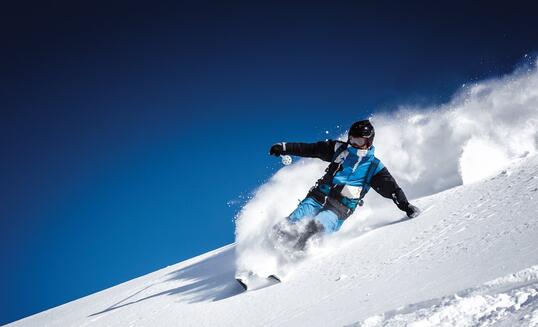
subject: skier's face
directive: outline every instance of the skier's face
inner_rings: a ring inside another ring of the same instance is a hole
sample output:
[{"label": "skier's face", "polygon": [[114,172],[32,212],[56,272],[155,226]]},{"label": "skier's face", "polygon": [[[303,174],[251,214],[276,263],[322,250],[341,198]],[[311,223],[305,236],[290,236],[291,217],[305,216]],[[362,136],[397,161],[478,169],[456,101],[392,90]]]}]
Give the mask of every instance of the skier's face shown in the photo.
[{"label": "skier's face", "polygon": [[368,149],[371,145],[371,141],[370,138],[360,137],[349,136],[348,141],[353,147],[359,149],[364,150]]}]

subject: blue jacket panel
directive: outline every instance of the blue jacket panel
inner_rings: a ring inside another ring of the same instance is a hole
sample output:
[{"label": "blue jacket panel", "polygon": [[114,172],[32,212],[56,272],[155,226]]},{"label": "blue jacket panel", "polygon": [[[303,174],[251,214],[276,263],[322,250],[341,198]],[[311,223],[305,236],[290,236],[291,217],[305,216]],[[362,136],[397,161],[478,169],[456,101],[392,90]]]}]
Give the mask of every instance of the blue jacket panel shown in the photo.
[{"label": "blue jacket panel", "polygon": [[[364,157],[359,157],[357,149],[349,145],[346,150],[347,154],[342,164],[342,169],[336,173],[333,179],[333,184],[342,184],[361,187],[365,184],[366,176],[369,167],[375,157],[374,155],[375,147],[371,146]],[[385,167],[380,161],[373,175],[375,175]]]}]

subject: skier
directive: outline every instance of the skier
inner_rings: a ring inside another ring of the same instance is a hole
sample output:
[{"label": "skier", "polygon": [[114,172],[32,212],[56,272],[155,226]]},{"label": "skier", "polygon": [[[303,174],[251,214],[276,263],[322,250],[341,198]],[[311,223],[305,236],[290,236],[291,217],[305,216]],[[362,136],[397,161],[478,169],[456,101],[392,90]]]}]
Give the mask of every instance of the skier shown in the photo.
[{"label": "skier", "polygon": [[294,243],[293,248],[303,250],[308,239],[314,235],[328,234],[338,231],[346,219],[353,213],[357,206],[362,206],[363,198],[371,187],[384,197],[392,199],[398,208],[406,213],[409,218],[413,218],[419,215],[420,211],[417,207],[409,203],[404,193],[387,169],[374,154],[373,142],[375,134],[374,128],[368,119],[353,123],[349,130],[347,142],[331,140],[314,143],[277,143],[271,146],[269,154],[274,156],[289,155],[317,158],[330,162],[324,174],[310,190],[305,198],[287,218],[288,222],[293,225],[302,220],[309,219],[303,232],[291,231],[280,224],[275,225],[275,229],[280,238],[292,239]]}]

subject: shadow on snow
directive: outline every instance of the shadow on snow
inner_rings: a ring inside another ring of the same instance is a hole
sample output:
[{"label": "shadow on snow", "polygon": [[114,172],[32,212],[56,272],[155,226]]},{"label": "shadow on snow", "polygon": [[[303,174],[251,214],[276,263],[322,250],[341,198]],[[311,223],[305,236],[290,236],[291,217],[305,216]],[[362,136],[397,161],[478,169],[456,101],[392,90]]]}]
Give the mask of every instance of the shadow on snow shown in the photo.
[{"label": "shadow on snow", "polygon": [[[219,301],[239,294],[243,292],[242,288],[235,280],[235,247],[232,246],[220,253],[186,267],[179,269],[168,274],[169,277],[163,282],[158,282],[147,286],[118,302],[99,312],[90,315],[89,317],[100,315],[109,312],[154,298],[166,295],[179,295],[184,296],[189,303],[212,301]],[[173,280],[192,281],[191,283],[157,293],[139,299],[128,301],[132,298],[158,284],[168,282]],[[383,227],[407,221],[407,217],[395,221],[382,223],[369,226],[368,230],[358,236]]]},{"label": "shadow on snow", "polygon": [[[99,312],[90,315],[90,317],[100,315],[127,306],[165,295],[181,295],[187,298],[186,300],[190,303],[210,301],[217,301],[225,299],[243,292],[242,288],[235,280],[235,247],[230,247],[222,252],[206,259],[183,268],[179,269],[168,274],[168,278],[163,282],[157,282],[145,287],[122,300]],[[135,300],[128,301],[146,290],[161,283],[165,283],[174,280],[192,281],[191,283],[157,293]]]}]

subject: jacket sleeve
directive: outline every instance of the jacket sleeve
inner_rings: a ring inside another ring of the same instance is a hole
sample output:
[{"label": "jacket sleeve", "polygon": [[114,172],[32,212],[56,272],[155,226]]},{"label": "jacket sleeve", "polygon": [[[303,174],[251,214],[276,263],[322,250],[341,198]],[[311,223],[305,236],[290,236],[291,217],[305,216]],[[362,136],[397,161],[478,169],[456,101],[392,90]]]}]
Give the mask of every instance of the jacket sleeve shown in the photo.
[{"label": "jacket sleeve", "polygon": [[304,143],[286,142],[284,145],[284,154],[293,155],[303,157],[317,158],[321,159],[325,161],[332,161],[333,156],[335,152],[336,145],[342,143],[332,140],[326,141],[321,141],[314,143]]},{"label": "jacket sleeve", "polygon": [[392,199],[399,209],[405,212],[409,205],[409,203],[404,193],[386,167],[385,167],[372,177],[370,184],[371,188],[372,188],[383,197]]}]

